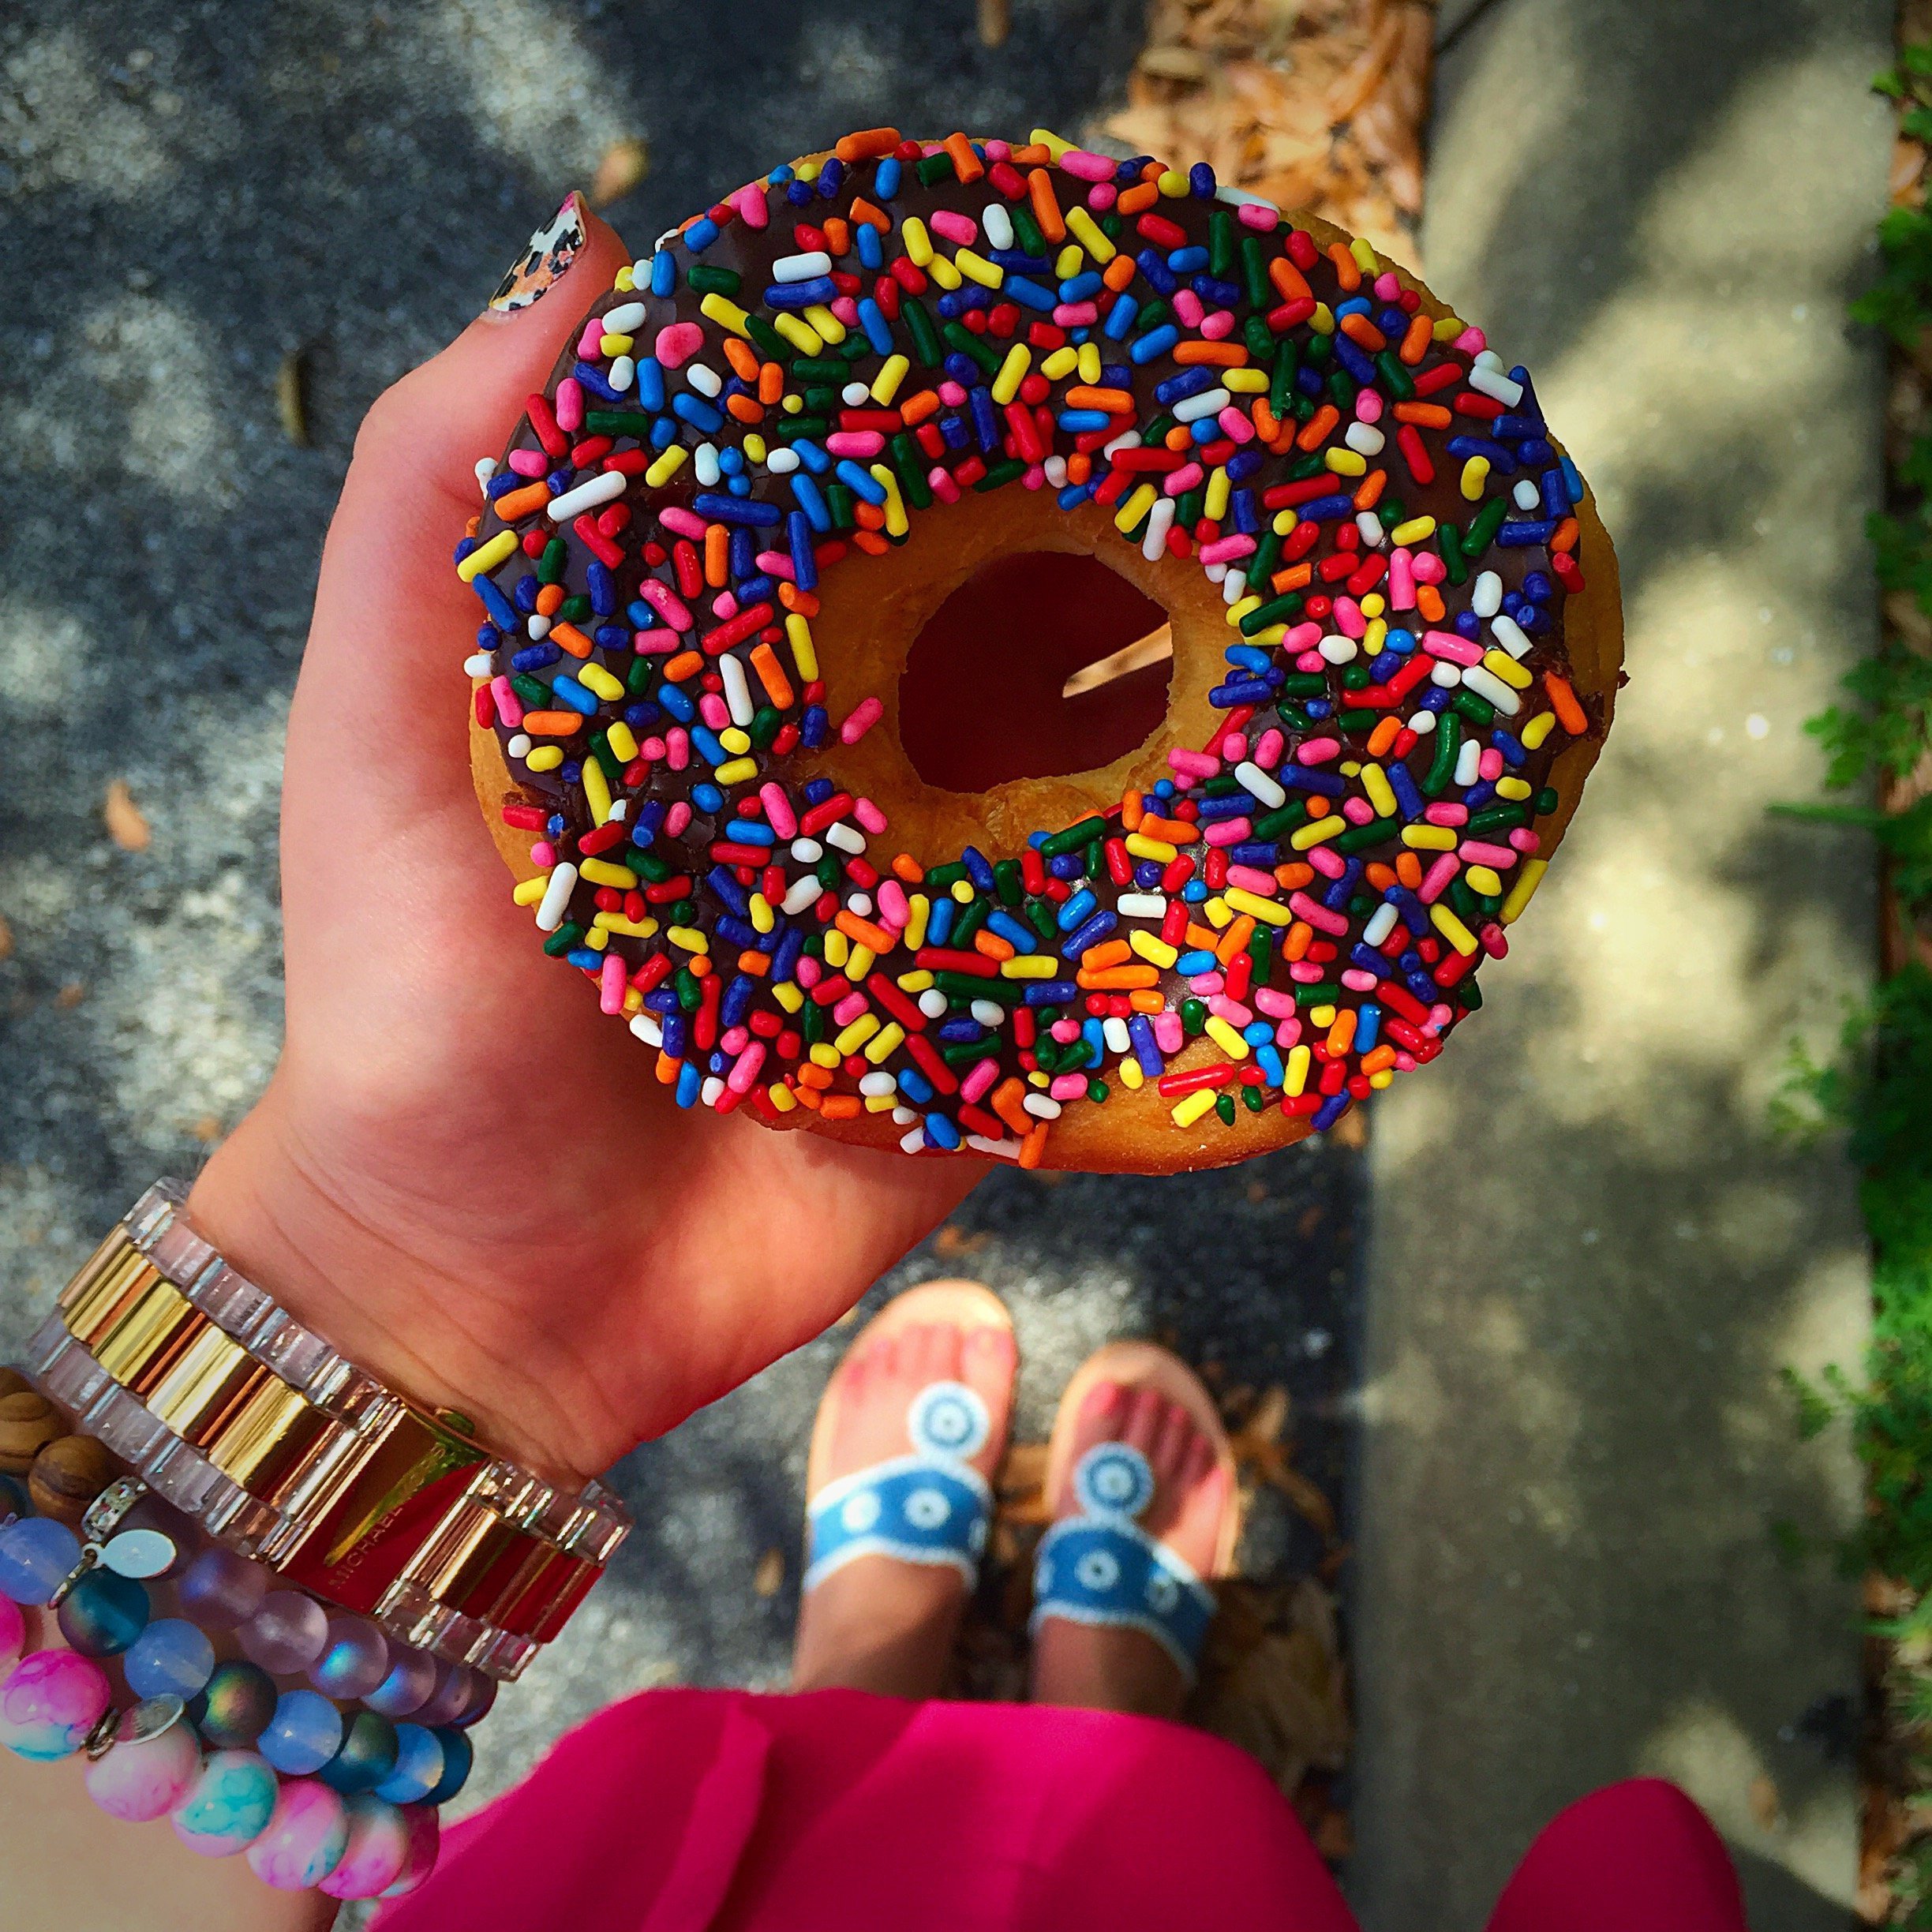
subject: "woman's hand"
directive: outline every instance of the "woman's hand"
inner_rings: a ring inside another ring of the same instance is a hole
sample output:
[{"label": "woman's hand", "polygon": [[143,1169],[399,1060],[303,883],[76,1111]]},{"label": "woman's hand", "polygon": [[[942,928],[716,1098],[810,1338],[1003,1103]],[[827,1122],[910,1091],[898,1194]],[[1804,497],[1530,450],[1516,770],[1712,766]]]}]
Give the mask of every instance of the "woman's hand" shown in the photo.
[{"label": "woman's hand", "polygon": [[346,1354],[419,1399],[462,1410],[494,1445],[557,1473],[594,1473],[823,1328],[953,1208],[984,1170],[972,1159],[906,1159],[672,1105],[645,1050],[601,1013],[593,989],[541,954],[481,817],[471,785],[462,661],[473,649],[481,606],[453,572],[452,549],[479,504],[474,464],[494,454],[627,251],[578,204],[582,245],[541,299],[517,313],[484,314],[450,348],[380,397],[365,423],[324,550],[310,634],[290,718],[281,833],[286,969],[286,1044],[269,1089],[200,1177],[190,1211],[223,1252]]}]

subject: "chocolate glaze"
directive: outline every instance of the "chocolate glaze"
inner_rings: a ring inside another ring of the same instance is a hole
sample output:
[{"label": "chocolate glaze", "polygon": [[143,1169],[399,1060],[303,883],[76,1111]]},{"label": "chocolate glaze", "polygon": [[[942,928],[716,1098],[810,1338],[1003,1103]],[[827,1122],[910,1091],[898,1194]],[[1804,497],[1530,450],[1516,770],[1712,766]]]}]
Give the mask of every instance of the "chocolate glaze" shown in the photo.
[{"label": "chocolate glaze", "polygon": [[[905,166],[902,185],[895,197],[886,202],[876,195],[874,187],[874,163],[868,159],[845,170],[843,182],[830,200],[822,199],[816,193],[804,207],[794,206],[788,199],[786,184],[767,185],[763,191],[769,217],[763,228],[754,228],[742,219],[731,219],[721,234],[697,255],[691,253],[681,234],[667,237],[659,246],[668,249],[678,267],[677,288],[668,298],[653,297],[646,290],[614,290],[601,298],[591,313],[601,315],[620,305],[642,302],[647,316],[642,325],[632,331],[639,357],[649,353],[648,346],[663,329],[675,323],[695,323],[704,331],[705,343],[696,359],[709,365],[728,380],[732,371],[720,353],[724,332],[702,313],[702,294],[691,287],[687,276],[694,264],[706,269],[727,269],[740,277],[740,288],[727,299],[769,319],[772,311],[760,307],[759,295],[773,280],[772,266],[778,258],[799,252],[806,245],[794,238],[795,224],[803,223],[821,227],[829,215],[846,215],[856,194],[883,207],[894,224],[885,242],[885,256],[888,264],[904,249],[899,224],[905,216],[915,214],[928,220],[936,213],[954,212],[977,219],[990,202],[1002,199],[998,190],[990,181],[983,178],[965,185],[950,177],[927,187],[917,182],[912,166]],[[1370,460],[1389,470],[1388,496],[1399,500],[1407,515],[1426,515],[1466,528],[1473,516],[1498,492],[1526,476],[1533,479],[1554,464],[1555,458],[1518,469],[1515,476],[1499,480],[1492,473],[1479,503],[1465,500],[1458,485],[1462,461],[1447,454],[1445,446],[1453,436],[1485,434],[1487,424],[1458,417],[1448,430],[1424,428],[1419,432],[1436,470],[1433,481],[1418,486],[1397,451],[1395,422],[1386,414],[1380,425],[1387,438],[1383,453]],[[783,755],[769,753],[761,755],[758,777],[747,783],[728,787],[724,810],[713,815],[696,811],[688,829],[676,839],[659,834],[651,849],[671,863],[679,873],[689,874],[701,887],[713,863],[708,848],[734,815],[737,800],[769,780],[777,779],[799,803],[799,789],[809,778],[823,777],[837,781],[841,748],[836,733],[839,721],[834,717],[831,742],[816,751],[800,748]],[[1438,628],[1453,628],[1455,615],[1469,605],[1472,588],[1480,570],[1495,571],[1501,578],[1506,593],[1519,593],[1532,573],[1541,573],[1551,586],[1543,607],[1550,617],[1548,627],[1533,638],[1531,649],[1521,661],[1525,668],[1538,676],[1548,669],[1567,676],[1570,665],[1564,643],[1563,612],[1564,592],[1552,571],[1548,548],[1541,544],[1505,549],[1493,544],[1480,560],[1470,564],[1467,581],[1459,587],[1444,582],[1438,586],[1448,613]],[[673,539],[656,522],[658,512],[668,507],[689,509],[703,488],[696,480],[695,464],[687,461],[668,481],[657,487],[647,486],[641,475],[633,479],[623,500],[631,511],[632,520],[618,538],[625,555],[616,573],[616,606],[619,613],[637,594],[638,584],[646,574],[653,574],[676,587],[668,563],[650,572],[642,553],[644,540],[654,536],[667,545]],[[566,830],[552,841],[560,859],[574,856],[577,840],[593,829],[593,819],[581,783],[564,778],[560,771],[530,772],[509,751],[516,732],[499,719],[495,728],[511,770],[528,796],[564,818]],[[1177,365],[1166,354],[1145,364],[1129,361],[1127,342],[1110,341],[1096,328],[1088,331],[1100,345],[1103,361],[1111,370],[1126,369],[1135,401],[1136,423],[1144,427],[1160,412],[1153,396],[1155,388],[1177,373]],[[678,797],[688,798],[693,781],[710,775],[694,755],[692,765],[682,773],[672,773],[661,759],[653,766],[638,784],[613,786],[614,795],[628,800],[633,823],[640,808],[653,800],[667,804]],[[1187,245],[1205,248],[1208,245],[1210,217],[1218,211],[1226,212],[1226,203],[1191,195],[1185,198],[1162,197],[1152,212],[1185,230]],[[591,554],[567,526],[556,526],[541,524],[546,534],[561,535],[567,546],[565,565],[561,580],[569,593],[587,594]],[[787,514],[798,507],[788,477],[771,474],[758,464],[747,462],[747,471],[751,479],[750,500],[775,505]],[[1555,755],[1569,740],[1559,730],[1553,732],[1522,765],[1511,768],[1511,774],[1525,780],[1536,792],[1544,788]],[[1333,716],[1315,724],[1312,730],[1286,729],[1290,757],[1295,746],[1312,738],[1340,735],[1344,739],[1343,759],[1366,758],[1363,746],[1368,734],[1366,728],[1339,732]],[[939,370],[922,364],[902,321],[893,327],[893,349],[912,357],[912,369],[899,393],[902,399],[919,389],[936,385],[941,380]],[[1305,275],[1316,299],[1332,306],[1348,299],[1341,289],[1338,267],[1324,255]],[[613,934],[608,949],[620,953],[632,969],[666,946],[662,933],[647,940]],[[1288,458],[1265,455],[1260,470],[1249,481],[1258,502],[1263,491],[1286,479],[1290,465],[1301,454],[1293,451]],[[519,552],[490,575],[506,597],[515,599],[519,580],[528,577],[534,567],[530,557]],[[588,930],[595,916],[597,888],[580,880],[571,898],[567,919]],[[1098,874],[1084,881],[1102,908],[1114,910],[1122,890],[1144,890],[1142,886],[1117,887],[1103,867]],[[721,448],[739,442],[743,426],[728,419],[724,431],[707,438],[689,427],[680,427],[680,439],[687,449],[708,440]],[[1448,1009],[1436,1030],[1443,1032],[1460,1015],[1473,979],[1473,972],[1455,989],[1437,997]],[[713,894],[701,889],[697,894],[695,925],[709,934],[714,931],[723,907]],[[1067,209],[1084,200],[1088,183],[1056,171],[1053,177],[1061,207]],[[848,380],[869,384],[882,365],[883,356],[870,350],[852,361]],[[554,370],[545,394],[554,399],[559,385],[577,367],[577,339],[574,337]],[[1434,739],[1424,736],[1402,760],[1417,781],[1428,766]],[[833,270],[853,273],[859,277],[861,294],[871,291],[879,278],[874,272],[861,269],[856,252],[834,260]],[[1391,863],[1400,846],[1394,833],[1377,844],[1356,852],[1354,856],[1364,861]],[[1338,942],[1342,954],[1324,974],[1324,977],[1338,976],[1347,964],[1347,949],[1359,939],[1362,920],[1351,915],[1350,934]],[[1170,971],[1162,973],[1160,988],[1167,1006],[1176,1006],[1188,991],[1178,972]],[[1321,540],[1307,560],[1317,563],[1335,552],[1335,534],[1352,526],[1345,522],[1324,526]],[[537,434],[527,415],[520,422],[509,446],[510,451],[539,449]],[[621,676],[627,668],[631,653],[627,646],[623,651],[596,651],[591,661],[605,664]],[[1345,708],[1347,695],[1343,689],[1341,668],[1331,666],[1327,670],[1328,695],[1338,711]],[[511,655],[530,641],[522,636],[505,638],[496,653],[495,669],[507,672]],[[571,486],[597,474],[601,457],[592,459],[584,471],[574,470],[566,462],[555,467]],[[1136,253],[1146,244],[1133,230],[1133,217],[1128,217],[1117,240],[1122,253]],[[1601,732],[1601,701],[1586,692],[1577,695],[1589,715],[1592,736]],[[539,682],[550,684],[559,674],[577,669],[575,661],[567,655],[558,663],[535,672]],[[612,702],[601,705],[596,717],[586,721],[590,730],[621,716],[625,705]],[[1278,719],[1271,706],[1255,716],[1247,728],[1251,741]],[[1525,416],[1540,414],[1533,393],[1520,369],[1514,373],[1526,384],[1524,399],[1511,414]],[[891,826],[873,844],[870,856],[881,862],[878,869],[884,872],[883,859],[897,847],[893,844]],[[484,541],[504,527],[492,510],[485,509],[477,532],[477,541]],[[1019,1069],[1009,1027],[1003,1034],[1002,1074]],[[1227,339],[1238,343],[1242,339],[1240,324],[1252,311],[1245,299],[1225,304],[1234,310],[1237,324]],[[1518,724],[1536,713],[1541,694],[1534,685],[1524,694],[1523,710],[1515,721]],[[777,530],[758,532],[757,549],[783,549],[782,526]],[[863,570],[866,560],[863,554],[850,552],[828,567],[848,571]],[[1396,716],[1407,717],[1429,686],[1425,681],[1395,709]],[[1390,612],[1389,622],[1420,631],[1428,627],[1417,616]],[[1415,374],[1441,363],[1448,351],[1439,344],[1428,350]],[[687,599],[697,618],[697,631],[701,634],[715,621],[695,599]],[[1427,399],[1447,404],[1466,391],[1466,384],[1459,382]],[[885,1062],[886,1070],[895,1072],[912,1064],[903,1046]],[[1270,256],[1280,252],[1286,223],[1264,241]],[[1030,310],[1021,310],[1013,339],[1024,339],[1028,323],[1039,319]],[[922,297],[929,313],[935,314],[941,291],[936,286],[927,288]],[[769,991],[761,982],[755,994],[754,1005],[776,1011]],[[915,854],[927,867],[957,858],[957,854]],[[621,403],[600,402],[595,397],[587,397],[589,408],[638,408],[634,399]],[[1345,408],[1342,420],[1322,447],[1333,447],[1352,418]],[[1305,321],[1290,329],[1305,349],[1313,331]],[[684,388],[680,372],[667,373],[666,388],[673,396]],[[911,515],[944,516],[946,505],[938,500],[927,511],[909,508]],[[1177,570],[1200,568],[1192,557],[1171,559],[1166,567]],[[1279,859],[1289,862],[1302,856],[1290,850],[1285,833],[1279,841]],[[910,963],[904,952],[893,954],[889,969],[897,972],[908,971]],[[1133,290],[1144,302],[1153,294],[1144,279],[1136,279]],[[1272,984],[1285,991],[1287,985],[1278,953]],[[758,1084],[767,1076],[775,1078],[784,1070],[768,1058]],[[1338,1004],[1359,1005],[1366,995],[1345,990]],[[1462,788],[1452,786],[1442,795],[1441,803],[1458,802],[1464,795]],[[811,910],[798,917],[807,930],[822,930]],[[808,868],[794,862],[787,863],[788,878],[795,878]],[[1063,435],[1056,439],[1054,447],[1064,453],[1072,447],[1072,438]],[[1050,287],[1055,279],[1050,269],[1045,274],[1031,271],[1034,279]],[[1336,477],[1337,489],[1346,492],[1354,488],[1354,478]],[[949,463],[979,447],[969,440],[964,452],[948,451]],[[712,1056],[693,1050],[691,1056],[704,1069],[710,1065]],[[638,729],[639,739],[663,730],[662,724]],[[636,447],[637,438],[627,436],[618,438],[619,450]],[[853,889],[851,881],[842,881],[837,894],[841,902]],[[837,1084],[838,1091],[856,1091],[855,1084],[841,1075]],[[1328,588],[1318,578],[1302,594],[1316,594]],[[719,942],[719,960],[734,956],[729,943]],[[1365,278],[1356,294],[1372,294],[1372,278]],[[988,253],[988,244],[983,233],[973,245],[982,253]],[[1318,894],[1328,882],[1320,878],[1306,890]],[[951,253],[951,245],[934,236],[934,245],[942,253]],[[1058,393],[1065,384],[1056,382],[1049,406],[1058,406]],[[781,841],[774,849],[776,857],[784,859],[787,841]],[[1076,1019],[1083,1016],[1080,1005],[1061,1009]],[[1511,512],[1528,520],[1543,513],[1526,511]],[[935,1104],[949,1113],[957,1099],[946,1099]],[[1018,856],[1002,852],[990,852],[987,856],[997,859]],[[515,527],[525,532],[533,526],[527,517]],[[793,378],[787,382],[788,392],[804,386]],[[1069,957],[1065,963],[1069,979],[1077,962]],[[821,549],[830,540],[822,531],[817,537]],[[1230,630],[1230,642],[1243,642],[1238,632]],[[1105,474],[1096,458],[1095,481]],[[1091,1076],[1103,1071],[1090,1064],[1084,1070]],[[1194,850],[1198,865],[1205,849],[1197,846]],[[1360,785],[1352,782],[1349,788],[1351,796],[1359,793]],[[1324,376],[1335,366],[1332,359],[1324,367]],[[1265,511],[1261,526],[1264,530],[1272,511]],[[1110,824],[1110,831],[1118,830],[1118,813]],[[1184,339],[1195,339],[1196,331],[1184,331]],[[853,339],[863,341],[859,330],[851,331]],[[994,304],[1002,298],[996,290],[990,296]],[[755,638],[735,648],[742,653]],[[1372,305],[1378,311],[1388,305],[1376,300]],[[608,854],[613,859],[622,858],[620,848]],[[1466,369],[1467,356],[1455,358]],[[1387,578],[1378,588],[1386,596]],[[1118,936],[1124,936],[1128,927],[1123,921]],[[788,715],[796,719],[799,709],[796,706]],[[1390,976],[1399,979],[1391,961]],[[1040,829],[1049,833],[1059,828],[1043,826]],[[1057,247],[1049,247],[1049,257],[1058,253]],[[716,593],[707,590],[703,595],[707,601]],[[722,205],[711,212],[714,216],[723,212]],[[1260,587],[1263,596],[1271,595],[1264,586]],[[1282,653],[1275,652],[1272,655],[1279,663]],[[1533,800],[1525,807],[1533,814]],[[1385,768],[1392,762],[1386,757],[1382,761]],[[1024,208],[1024,200],[1010,204]],[[1325,391],[1320,401],[1331,400]],[[1327,769],[1339,769],[1339,760]],[[987,460],[998,460],[997,451]],[[661,918],[662,908],[653,908]],[[673,952],[673,961],[683,956]],[[589,433],[579,431],[577,440]],[[582,628],[594,627],[587,620]],[[786,1015],[785,1025],[794,1024]],[[706,671],[715,668],[707,661]],[[775,436],[771,446],[780,447]],[[1418,552],[1429,545],[1417,545]],[[690,684],[695,695],[695,680]],[[637,700],[627,697],[626,705]],[[1209,308],[1224,305],[1210,302]],[[1589,559],[1580,560],[1586,567]],[[1365,889],[1357,882],[1355,891]]]}]

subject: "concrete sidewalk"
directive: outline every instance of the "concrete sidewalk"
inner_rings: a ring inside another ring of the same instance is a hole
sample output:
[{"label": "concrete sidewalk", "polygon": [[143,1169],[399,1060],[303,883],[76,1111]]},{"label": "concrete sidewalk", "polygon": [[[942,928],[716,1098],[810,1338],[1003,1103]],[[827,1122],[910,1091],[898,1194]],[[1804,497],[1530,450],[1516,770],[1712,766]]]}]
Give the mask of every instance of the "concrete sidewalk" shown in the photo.
[{"label": "concrete sidewalk", "polygon": [[1850,1170],[1774,1139],[1767,1114],[1794,1034],[1822,1043],[1870,976],[1873,867],[1866,848],[1765,814],[1770,801],[1814,795],[1821,761],[1799,728],[1872,641],[1875,603],[1861,519],[1878,498],[1881,357],[1843,318],[1884,204],[1889,117],[1866,89],[1888,55],[1892,9],[1881,0],[1499,0],[1444,8],[1426,246],[1432,283],[1537,373],[1543,401],[1594,485],[1623,560],[1631,680],[1588,803],[1486,1012],[1425,1080],[1398,1084],[1375,1118],[1355,1653],[1363,1732],[1352,1890],[1372,1932],[1462,1932],[1481,1924],[1513,1863],[1556,1809],[1607,1780],[1657,1771],[1681,1781],[1717,1821],[1738,1858],[1757,1932],[1847,1924],[1855,1875],[1858,1602],[1825,1558],[1780,1562],[1777,1525],[1829,1541],[1857,1508],[1858,1473],[1843,1440],[1800,1447],[1778,1368],[1859,1360],[1869,1281]]}]

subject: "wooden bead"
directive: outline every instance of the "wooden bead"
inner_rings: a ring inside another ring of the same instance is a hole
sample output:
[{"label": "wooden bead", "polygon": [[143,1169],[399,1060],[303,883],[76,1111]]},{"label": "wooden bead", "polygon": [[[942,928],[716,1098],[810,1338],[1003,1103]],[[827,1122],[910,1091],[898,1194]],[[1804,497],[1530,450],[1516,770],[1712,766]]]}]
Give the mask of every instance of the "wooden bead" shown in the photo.
[{"label": "wooden bead", "polygon": [[98,1440],[80,1435],[63,1435],[44,1445],[36,1456],[28,1476],[29,1495],[37,1511],[77,1528],[88,1507],[113,1478],[116,1470],[111,1454]]},{"label": "wooden bead", "polygon": [[51,1403],[31,1387],[0,1396],[0,1470],[15,1474],[26,1474],[42,1447],[65,1432],[65,1426]]},{"label": "wooden bead", "polygon": [[31,1391],[32,1385],[22,1372],[9,1366],[0,1366],[0,1398],[23,1391]]}]

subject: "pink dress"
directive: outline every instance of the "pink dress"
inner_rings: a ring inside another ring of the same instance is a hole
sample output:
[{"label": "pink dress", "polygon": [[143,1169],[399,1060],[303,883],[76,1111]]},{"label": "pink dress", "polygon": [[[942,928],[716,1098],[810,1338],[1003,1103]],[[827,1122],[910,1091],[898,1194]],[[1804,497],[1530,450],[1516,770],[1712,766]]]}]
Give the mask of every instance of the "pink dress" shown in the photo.
[{"label": "pink dress", "polygon": [[[1069,1926],[1155,1925],[1166,1932],[1357,1932],[1356,1921],[1293,1811],[1252,1760],[1208,1735],[1151,1719],[1047,1706],[903,1702],[842,1690],[786,1696],[682,1690],[648,1692],[611,1706],[562,1739],[523,1783],[447,1833],[438,1868],[424,1887],[380,1912],[377,1932],[522,1932],[555,1926],[587,1932],[869,1932],[872,1927],[1065,1932]],[[1492,1917],[1489,1932],[1745,1932],[1736,1881],[1722,1845],[1695,1807],[1672,1786],[1642,1780],[1610,1788],[1564,1811],[1533,1845]]]}]

